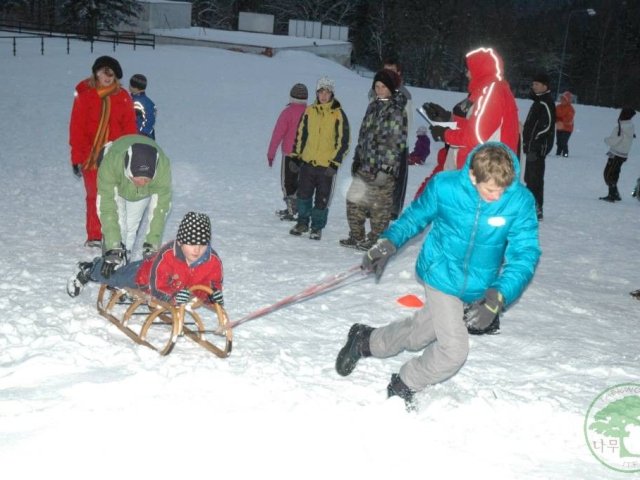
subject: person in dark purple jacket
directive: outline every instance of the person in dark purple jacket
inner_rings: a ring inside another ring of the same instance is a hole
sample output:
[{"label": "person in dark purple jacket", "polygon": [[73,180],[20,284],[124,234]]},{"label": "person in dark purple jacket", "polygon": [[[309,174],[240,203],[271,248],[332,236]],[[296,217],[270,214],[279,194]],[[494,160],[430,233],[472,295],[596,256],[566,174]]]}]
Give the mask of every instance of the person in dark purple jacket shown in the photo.
[{"label": "person in dark purple jacket", "polygon": [[409,156],[409,165],[423,165],[426,159],[430,153],[430,141],[428,137],[427,132],[428,131],[426,126],[421,126],[417,129],[416,138],[416,142],[413,150]]}]

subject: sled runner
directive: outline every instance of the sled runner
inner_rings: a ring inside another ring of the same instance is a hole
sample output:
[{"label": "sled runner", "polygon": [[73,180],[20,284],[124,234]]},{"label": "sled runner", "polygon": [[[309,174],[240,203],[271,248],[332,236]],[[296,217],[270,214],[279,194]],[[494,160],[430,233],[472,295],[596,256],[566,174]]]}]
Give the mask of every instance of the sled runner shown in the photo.
[{"label": "sled runner", "polygon": [[[114,289],[103,284],[100,289],[97,301],[98,312],[112,323],[136,343],[150,348],[162,355],[168,355],[172,350],[178,338],[184,336],[195,342],[210,352],[221,358],[229,357],[232,349],[232,329],[227,327],[229,321],[225,311],[219,304],[208,304],[196,297],[188,303],[178,306],[159,300],[140,290],[128,288]],[[213,292],[208,286],[196,285],[191,288],[191,292],[202,291],[209,295]],[[122,296],[127,295],[131,301],[121,301]]]}]

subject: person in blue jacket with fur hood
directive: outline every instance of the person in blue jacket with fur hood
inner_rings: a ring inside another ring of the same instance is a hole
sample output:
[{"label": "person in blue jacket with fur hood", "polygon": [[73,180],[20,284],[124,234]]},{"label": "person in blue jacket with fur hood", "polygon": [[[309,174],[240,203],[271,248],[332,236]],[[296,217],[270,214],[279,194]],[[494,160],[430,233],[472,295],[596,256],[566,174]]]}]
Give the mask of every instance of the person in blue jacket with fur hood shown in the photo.
[{"label": "person in blue jacket with fur hood", "polygon": [[[488,328],[503,309],[517,300],[533,277],[541,252],[538,239],[538,225],[534,196],[519,180],[519,162],[515,154],[501,142],[490,142],[477,146],[468,156],[462,170],[441,172],[430,181],[425,191],[381,235],[379,240],[364,256],[362,269],[374,272],[378,281],[391,256],[408,241],[430,226],[416,263],[417,274],[424,284],[426,295],[425,305],[413,317],[378,328],[354,323],[349,332],[346,344],[339,352],[335,368],[341,376],[350,375],[360,357],[386,358],[407,350],[414,351],[424,349],[422,355],[411,359],[403,365],[398,373],[392,375],[387,391],[389,397],[396,395],[404,399],[408,409],[414,409],[414,394],[430,385],[444,381],[454,375],[465,363],[469,350],[469,330],[482,331]],[[471,305],[467,315],[463,313],[465,304]]]}]

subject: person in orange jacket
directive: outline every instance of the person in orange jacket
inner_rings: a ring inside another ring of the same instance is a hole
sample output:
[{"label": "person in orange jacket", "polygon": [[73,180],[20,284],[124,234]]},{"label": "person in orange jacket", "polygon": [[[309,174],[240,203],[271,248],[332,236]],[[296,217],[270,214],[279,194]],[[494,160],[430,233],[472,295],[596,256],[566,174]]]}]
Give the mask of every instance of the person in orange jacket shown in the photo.
[{"label": "person in orange jacket", "polygon": [[87,240],[84,246],[101,247],[102,232],[96,204],[97,194],[97,164],[99,152],[106,143],[117,139],[124,135],[137,133],[136,117],[132,99],[127,91],[119,84],[123,73],[119,61],[109,56],[102,56],[96,59],[92,67],[92,75],[78,83],[75,89],[75,96],[71,114],[69,143],[71,148],[71,161],[74,175],[83,179],[86,192],[86,222]]},{"label": "person in orange jacket", "polygon": [[556,156],[568,157],[568,142],[573,130],[574,126],[575,109],[572,105],[572,93],[566,90],[560,97],[560,102],[556,107],[556,143],[557,145]]}]

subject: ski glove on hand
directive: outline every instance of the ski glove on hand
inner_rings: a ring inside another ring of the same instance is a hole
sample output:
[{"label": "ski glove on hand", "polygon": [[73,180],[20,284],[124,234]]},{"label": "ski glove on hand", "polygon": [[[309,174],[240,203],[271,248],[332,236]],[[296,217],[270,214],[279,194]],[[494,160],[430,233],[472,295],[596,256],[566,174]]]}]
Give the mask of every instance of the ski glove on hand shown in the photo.
[{"label": "ski glove on hand", "polygon": [[272,167],[274,162],[274,158],[270,158],[268,156],[267,159],[269,167]]},{"label": "ski glove on hand", "polygon": [[482,300],[477,301],[472,304],[467,316],[467,328],[481,332],[489,327],[502,310],[504,303],[504,297],[498,290],[491,288],[485,292],[485,296]]},{"label": "ski glove on hand", "polygon": [[431,126],[430,129],[431,134],[435,142],[436,141],[440,141],[445,142],[445,137],[444,139],[445,132],[450,129],[448,127],[438,126]]},{"label": "ski glove on hand", "polygon": [[292,157],[287,157],[291,160],[288,163],[288,168],[291,173],[295,174],[299,173],[300,169],[300,161],[298,158]]},{"label": "ski glove on hand", "polygon": [[103,263],[101,269],[101,273],[104,278],[109,278],[114,272],[118,268],[125,263],[126,255],[125,249],[120,248],[108,250],[103,257]]},{"label": "ski glove on hand", "polygon": [[157,251],[157,250],[154,246],[149,243],[145,242],[143,245],[142,250],[142,255],[145,260],[153,256]]},{"label": "ski glove on hand", "polygon": [[397,250],[395,246],[388,239],[384,238],[378,240],[375,245],[368,250],[365,254],[362,263],[361,268],[366,271],[369,272],[373,271],[377,282],[380,278],[389,259]]},{"label": "ski glove on hand", "polygon": [[445,109],[441,106],[435,103],[428,102],[422,105],[425,112],[431,121],[442,122],[447,122],[451,120],[451,112]]},{"label": "ski glove on hand", "polygon": [[72,165],[73,174],[77,177],[80,178],[82,178],[81,166],[79,164],[76,164]]},{"label": "ski glove on hand", "polygon": [[209,295],[208,300],[213,304],[219,304],[220,306],[224,306],[224,301],[222,291],[219,290],[215,288],[213,288],[213,292]]},{"label": "ski glove on hand", "polygon": [[467,114],[471,107],[472,107],[473,103],[469,98],[466,98],[454,106],[453,110],[453,114],[459,117],[463,117],[466,118]]},{"label": "ski glove on hand", "polygon": [[188,289],[182,289],[175,293],[174,298],[176,306],[177,305],[182,305],[187,303],[191,300],[193,296],[192,292]]}]

